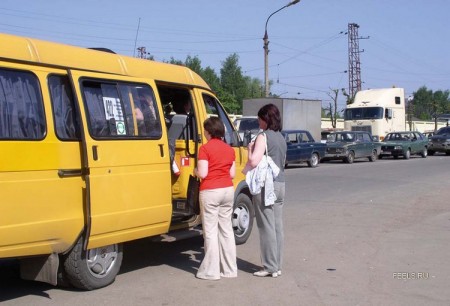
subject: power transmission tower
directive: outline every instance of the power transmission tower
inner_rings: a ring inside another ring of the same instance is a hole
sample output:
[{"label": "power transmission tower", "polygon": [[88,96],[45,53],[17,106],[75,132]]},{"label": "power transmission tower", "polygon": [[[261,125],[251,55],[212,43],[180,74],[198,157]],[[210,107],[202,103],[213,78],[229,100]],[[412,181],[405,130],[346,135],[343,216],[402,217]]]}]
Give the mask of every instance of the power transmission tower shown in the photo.
[{"label": "power transmission tower", "polygon": [[368,37],[358,37],[358,31],[359,25],[355,23],[348,23],[348,44],[349,66],[349,97],[352,98],[354,97],[357,91],[361,90],[361,76],[360,57],[360,53],[364,52],[364,49],[362,50],[359,49],[359,40],[370,38]]},{"label": "power transmission tower", "polygon": [[146,53],[147,55],[146,48],[147,47],[139,47],[137,48],[138,52],[138,58],[142,58],[142,59],[146,58]]}]

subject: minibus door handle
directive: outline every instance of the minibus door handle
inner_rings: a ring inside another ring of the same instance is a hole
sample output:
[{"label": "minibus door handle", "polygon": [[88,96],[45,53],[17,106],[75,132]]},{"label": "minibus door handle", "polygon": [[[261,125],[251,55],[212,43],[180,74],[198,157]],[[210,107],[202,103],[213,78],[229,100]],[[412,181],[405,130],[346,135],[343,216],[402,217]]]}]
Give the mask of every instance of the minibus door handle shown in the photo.
[{"label": "minibus door handle", "polygon": [[58,172],[58,176],[61,178],[74,177],[78,176],[82,176],[82,170],[80,169],[59,169]]},{"label": "minibus door handle", "polygon": [[98,159],[98,152],[97,145],[95,145],[92,147],[93,155],[93,160],[97,161]]}]

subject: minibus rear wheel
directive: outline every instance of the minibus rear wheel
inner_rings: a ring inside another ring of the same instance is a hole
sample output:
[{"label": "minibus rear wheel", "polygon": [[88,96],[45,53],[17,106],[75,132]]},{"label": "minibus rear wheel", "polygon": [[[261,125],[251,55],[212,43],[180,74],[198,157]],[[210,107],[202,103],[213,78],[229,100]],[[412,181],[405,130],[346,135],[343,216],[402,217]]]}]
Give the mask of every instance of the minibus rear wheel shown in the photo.
[{"label": "minibus rear wheel", "polygon": [[119,272],[123,256],[123,249],[122,244],[115,244],[88,250],[83,250],[83,237],[81,237],[71,251],[64,257],[64,269],[70,282],[74,287],[85,290],[92,290],[104,287],[114,282],[116,276]]}]

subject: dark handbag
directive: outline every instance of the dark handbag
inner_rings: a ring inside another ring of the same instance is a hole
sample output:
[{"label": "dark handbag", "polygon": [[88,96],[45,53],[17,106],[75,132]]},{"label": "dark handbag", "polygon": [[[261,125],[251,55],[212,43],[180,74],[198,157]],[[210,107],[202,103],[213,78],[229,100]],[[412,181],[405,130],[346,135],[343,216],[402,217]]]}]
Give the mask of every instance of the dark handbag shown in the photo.
[{"label": "dark handbag", "polygon": [[196,215],[200,214],[199,192],[200,186],[200,180],[196,177],[192,175],[190,175],[188,184],[187,195],[187,205],[191,211],[193,211]]}]

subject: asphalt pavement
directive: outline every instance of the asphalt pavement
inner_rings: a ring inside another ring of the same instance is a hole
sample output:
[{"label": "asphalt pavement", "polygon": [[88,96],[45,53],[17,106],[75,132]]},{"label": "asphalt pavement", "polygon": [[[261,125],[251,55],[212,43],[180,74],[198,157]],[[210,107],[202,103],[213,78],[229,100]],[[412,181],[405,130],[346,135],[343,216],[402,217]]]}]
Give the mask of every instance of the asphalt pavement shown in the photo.
[{"label": "asphalt pavement", "polygon": [[0,263],[0,302],[5,305],[217,305],[450,305],[450,268],[448,262],[450,251],[450,156],[436,155],[425,158],[413,157],[409,160],[382,159],[373,163],[361,160],[349,165],[338,161],[325,163],[314,169],[303,164],[286,169],[287,185],[285,208],[285,252],[282,276],[275,278],[256,278],[252,274],[260,265],[258,233],[256,226],[247,243],[237,248],[239,274],[237,278],[208,281],[196,279],[195,274],[203,255],[202,237],[168,243],[158,243],[145,239],[125,244],[123,266],[114,283],[106,288],[88,292],[56,287],[42,283],[19,280],[13,262]]}]

